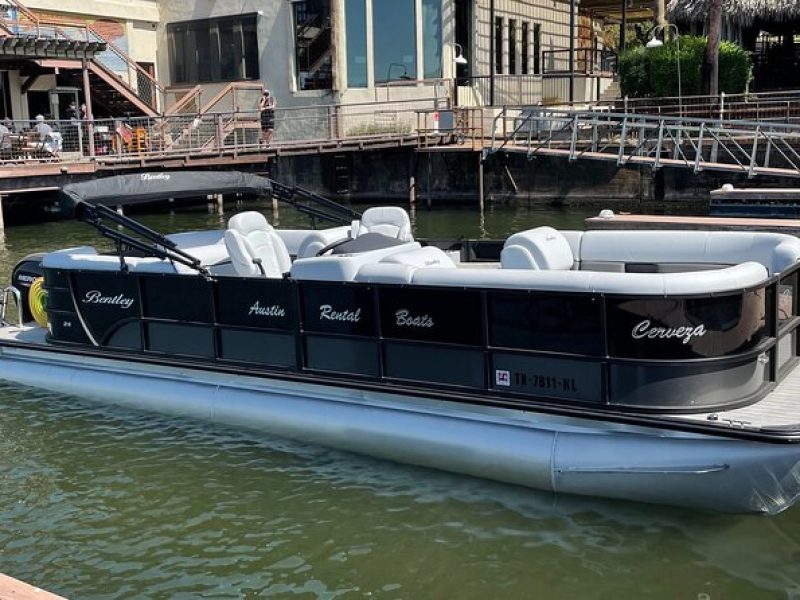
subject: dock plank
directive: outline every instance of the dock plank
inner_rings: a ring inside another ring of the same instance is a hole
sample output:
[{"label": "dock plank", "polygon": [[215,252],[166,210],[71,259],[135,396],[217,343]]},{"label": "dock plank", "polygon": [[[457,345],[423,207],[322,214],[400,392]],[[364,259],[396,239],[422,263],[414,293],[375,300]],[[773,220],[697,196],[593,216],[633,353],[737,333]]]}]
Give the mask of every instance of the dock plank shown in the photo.
[{"label": "dock plank", "polygon": [[20,581],[6,575],[0,574],[0,600],[66,600],[65,598]]},{"label": "dock plank", "polygon": [[590,230],[615,230],[628,229],[651,230],[699,230],[758,231],[777,232],[800,236],[800,219],[749,218],[729,217],[707,217],[652,215],[615,215],[611,218],[598,217],[590,217],[585,220],[586,228]]}]

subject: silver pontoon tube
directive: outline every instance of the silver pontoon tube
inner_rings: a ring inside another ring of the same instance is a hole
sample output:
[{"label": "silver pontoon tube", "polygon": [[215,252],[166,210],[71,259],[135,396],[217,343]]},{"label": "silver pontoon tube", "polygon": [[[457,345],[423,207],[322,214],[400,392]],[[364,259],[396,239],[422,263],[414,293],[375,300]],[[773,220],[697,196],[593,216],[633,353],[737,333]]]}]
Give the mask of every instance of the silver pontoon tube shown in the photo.
[{"label": "silver pontoon tube", "polygon": [[554,492],[687,506],[730,512],[777,513],[791,505],[800,495],[800,446],[769,444],[487,407],[477,407],[436,400],[301,383],[68,355],[55,352],[3,347],[0,354],[1,380],[144,410],[191,417],[259,431],[390,460],[460,473]]}]

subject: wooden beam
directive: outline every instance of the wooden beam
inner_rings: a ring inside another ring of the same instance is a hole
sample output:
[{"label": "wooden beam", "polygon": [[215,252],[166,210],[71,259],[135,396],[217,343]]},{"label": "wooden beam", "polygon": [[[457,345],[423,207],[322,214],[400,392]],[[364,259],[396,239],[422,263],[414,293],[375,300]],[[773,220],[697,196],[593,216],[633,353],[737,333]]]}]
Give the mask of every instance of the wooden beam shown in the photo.
[{"label": "wooden beam", "polygon": [[40,78],[41,73],[37,73],[29,77],[21,86],[20,90],[21,94],[25,95],[36,82]]}]

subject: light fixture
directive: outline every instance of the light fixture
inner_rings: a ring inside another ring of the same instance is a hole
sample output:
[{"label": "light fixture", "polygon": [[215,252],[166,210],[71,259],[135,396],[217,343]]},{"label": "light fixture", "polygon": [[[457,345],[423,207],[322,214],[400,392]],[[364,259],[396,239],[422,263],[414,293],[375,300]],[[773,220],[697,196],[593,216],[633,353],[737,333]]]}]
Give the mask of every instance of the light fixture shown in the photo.
[{"label": "light fixture", "polygon": [[456,50],[456,54],[454,60],[455,64],[460,65],[467,65],[468,61],[463,55],[463,49],[461,45],[457,43],[453,43]]},{"label": "light fixture", "polygon": [[406,80],[410,80],[412,79],[408,73],[407,67],[402,63],[390,63],[387,71],[387,75],[386,79],[388,83],[392,81],[392,75],[391,75],[393,67],[399,67],[404,71],[395,79]]},{"label": "light fixture", "polygon": [[680,38],[680,32],[678,28],[675,24],[668,23],[664,25],[657,25],[652,32],[652,38],[646,44],[646,49],[652,49],[662,47],[665,43],[657,37],[661,33],[666,33],[667,31],[674,30],[674,40],[677,50],[676,54],[677,72],[678,100],[679,114],[682,118],[683,112],[681,72],[681,66],[680,57],[681,53]]}]

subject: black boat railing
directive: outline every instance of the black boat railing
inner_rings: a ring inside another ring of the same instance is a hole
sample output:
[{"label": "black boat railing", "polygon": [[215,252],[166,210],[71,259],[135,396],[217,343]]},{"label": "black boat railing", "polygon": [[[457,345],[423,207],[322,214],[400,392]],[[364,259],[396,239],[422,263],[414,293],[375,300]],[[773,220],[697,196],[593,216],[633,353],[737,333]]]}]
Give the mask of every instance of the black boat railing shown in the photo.
[{"label": "black boat railing", "polygon": [[273,197],[292,206],[298,211],[309,216],[312,222],[312,227],[316,227],[316,220],[324,221],[340,225],[348,225],[354,220],[360,220],[361,213],[320,195],[296,186],[289,186],[275,181],[271,181]]},{"label": "black boat railing", "polygon": [[[130,249],[141,253],[145,255],[177,262],[195,270],[204,275],[208,273],[206,269],[200,265],[200,260],[179,249],[174,242],[163,235],[124,215],[104,205],[93,205],[86,203],[83,210],[80,214],[80,219],[96,228],[100,234],[114,242],[120,261],[121,270],[127,270],[125,259],[126,250]],[[142,241],[123,231],[107,226],[103,221],[104,219],[128,229],[146,240]]]},{"label": "black boat railing", "polygon": [[[133,251],[144,256],[154,257],[178,263],[197,271],[204,276],[208,277],[208,270],[201,266],[201,261],[187,252],[178,248],[176,243],[162,234],[111,208],[104,203],[108,200],[102,197],[97,203],[79,199],[81,194],[77,194],[78,204],[72,206],[75,216],[80,220],[96,228],[101,235],[113,242],[120,260],[120,269],[126,271],[125,254]],[[277,200],[289,204],[297,211],[310,217],[312,228],[316,228],[318,222],[326,222],[338,225],[349,225],[352,221],[361,219],[361,213],[311,191],[295,186],[290,186],[264,178],[258,178],[259,187],[250,187],[249,191],[262,195],[269,194]],[[120,226],[123,230],[105,225],[106,221]],[[213,193],[213,190],[204,188],[202,193]],[[180,193],[184,196],[191,192],[180,189]],[[79,210],[74,210],[75,206],[79,206]],[[176,195],[174,191],[169,194]]]}]

